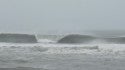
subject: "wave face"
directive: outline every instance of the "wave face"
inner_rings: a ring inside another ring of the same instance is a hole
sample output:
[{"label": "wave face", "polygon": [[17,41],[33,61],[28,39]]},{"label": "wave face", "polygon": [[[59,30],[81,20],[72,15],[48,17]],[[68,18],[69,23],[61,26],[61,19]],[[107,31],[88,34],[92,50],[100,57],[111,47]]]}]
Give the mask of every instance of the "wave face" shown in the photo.
[{"label": "wave face", "polygon": [[95,38],[91,36],[85,35],[70,35],[66,36],[57,42],[60,43],[88,43],[94,40]]},{"label": "wave face", "polygon": [[37,40],[35,36],[34,35],[22,34],[0,34],[0,42],[11,43],[37,43]]},{"label": "wave face", "polygon": [[90,43],[98,44],[96,43],[100,44],[98,43],[109,44],[114,44],[112,43],[117,44],[125,44],[125,37],[115,37],[111,38],[113,37],[109,38],[97,37],[95,37],[87,35],[69,35],[67,36],[66,36],[58,41],[58,43],[62,43],[73,44],[92,44]]}]

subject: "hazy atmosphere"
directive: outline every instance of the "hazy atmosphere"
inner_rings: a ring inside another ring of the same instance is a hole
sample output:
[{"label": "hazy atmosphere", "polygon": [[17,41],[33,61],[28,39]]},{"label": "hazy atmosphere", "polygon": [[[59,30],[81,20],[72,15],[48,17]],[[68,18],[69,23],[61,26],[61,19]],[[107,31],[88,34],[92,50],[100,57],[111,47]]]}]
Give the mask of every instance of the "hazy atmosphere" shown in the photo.
[{"label": "hazy atmosphere", "polygon": [[0,70],[125,70],[125,0],[0,0]]},{"label": "hazy atmosphere", "polygon": [[0,32],[4,32],[4,33],[8,32],[25,33],[34,33],[45,34],[52,33],[50,34],[63,33],[68,33],[73,32],[75,33],[87,31],[102,30],[125,30],[125,8],[124,10],[125,5],[125,1],[123,0],[0,0]]}]

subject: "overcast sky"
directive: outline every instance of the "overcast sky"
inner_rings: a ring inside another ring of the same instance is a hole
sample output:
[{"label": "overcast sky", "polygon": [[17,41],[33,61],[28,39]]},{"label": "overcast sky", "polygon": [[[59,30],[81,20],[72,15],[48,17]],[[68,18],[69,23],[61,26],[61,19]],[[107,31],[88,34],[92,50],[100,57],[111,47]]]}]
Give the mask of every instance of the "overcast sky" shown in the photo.
[{"label": "overcast sky", "polygon": [[51,33],[61,33],[80,32],[97,30],[125,30],[125,0],[0,0],[0,32],[6,32],[29,33]]}]

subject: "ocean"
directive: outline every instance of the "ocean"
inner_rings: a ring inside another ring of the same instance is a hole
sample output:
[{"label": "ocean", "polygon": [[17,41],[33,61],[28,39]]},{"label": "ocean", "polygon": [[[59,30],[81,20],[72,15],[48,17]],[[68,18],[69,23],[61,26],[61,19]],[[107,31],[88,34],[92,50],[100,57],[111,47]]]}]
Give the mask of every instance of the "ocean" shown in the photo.
[{"label": "ocean", "polygon": [[[114,37],[106,39],[104,38],[93,38],[92,40],[89,38],[84,39],[83,37],[81,38],[69,39],[72,38],[71,36],[64,40],[60,44],[59,40],[64,39],[65,35],[36,35],[37,37],[38,43],[8,43],[4,42],[0,43],[0,70],[125,70],[125,50],[124,37]],[[81,43],[82,40],[82,42],[86,41],[89,43]],[[77,40],[78,41],[73,41],[73,40]],[[76,35],[75,37],[77,37]],[[70,40],[70,44],[69,42]],[[81,40],[78,40],[79,39]]]}]

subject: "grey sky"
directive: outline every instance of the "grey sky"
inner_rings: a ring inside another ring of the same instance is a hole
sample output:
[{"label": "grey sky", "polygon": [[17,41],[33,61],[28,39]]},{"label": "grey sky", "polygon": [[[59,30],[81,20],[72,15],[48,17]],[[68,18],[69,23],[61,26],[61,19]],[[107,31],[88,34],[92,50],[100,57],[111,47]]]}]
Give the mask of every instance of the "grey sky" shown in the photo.
[{"label": "grey sky", "polygon": [[124,10],[125,4],[125,0],[0,0],[0,32],[15,32],[22,33],[20,32],[31,33],[58,33],[79,32],[89,30],[89,31],[94,30],[125,30],[125,8]]}]

